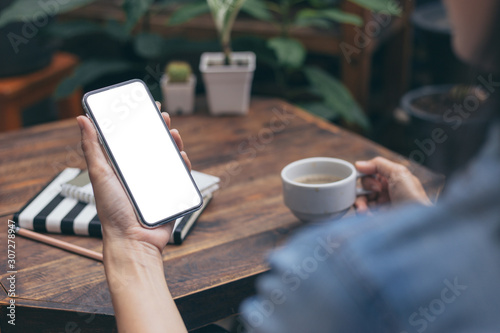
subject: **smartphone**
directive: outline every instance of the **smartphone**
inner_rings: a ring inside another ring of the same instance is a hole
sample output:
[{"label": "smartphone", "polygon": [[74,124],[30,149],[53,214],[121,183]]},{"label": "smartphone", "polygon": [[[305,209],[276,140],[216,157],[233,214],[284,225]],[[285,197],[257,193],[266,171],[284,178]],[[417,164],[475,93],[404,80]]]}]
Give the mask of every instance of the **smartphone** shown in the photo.
[{"label": "smartphone", "polygon": [[193,212],[200,208],[203,202],[202,197],[161,115],[151,94],[143,81],[136,79],[85,93],[82,103],[87,115],[92,121],[97,131],[100,142],[125,190],[141,224],[146,227],[153,228]]}]

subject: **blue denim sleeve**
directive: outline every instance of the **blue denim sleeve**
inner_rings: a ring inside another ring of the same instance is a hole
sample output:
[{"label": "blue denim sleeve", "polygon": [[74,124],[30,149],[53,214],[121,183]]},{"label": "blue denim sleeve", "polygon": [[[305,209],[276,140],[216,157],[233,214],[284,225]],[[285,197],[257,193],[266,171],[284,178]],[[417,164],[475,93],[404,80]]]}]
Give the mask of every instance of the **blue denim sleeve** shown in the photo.
[{"label": "blue denim sleeve", "polygon": [[[257,295],[243,303],[241,309],[243,319],[249,332],[269,332],[280,333],[303,332],[367,332],[372,330],[374,322],[365,320],[373,314],[367,308],[367,303],[383,312],[385,306],[381,298],[376,296],[376,291],[358,270],[355,256],[346,245],[350,230],[356,230],[355,224],[363,224],[362,219],[339,221],[333,228],[318,228],[310,230],[295,238],[284,248],[270,256],[269,261],[271,268],[270,272],[259,279],[257,283]],[[395,324],[389,316],[373,318],[380,327],[394,328]]]},{"label": "blue denim sleeve", "polygon": [[270,270],[257,281],[257,295],[242,304],[241,313],[249,332],[298,333],[310,332],[433,333],[498,332],[500,318],[496,311],[500,306],[500,290],[497,282],[500,275],[499,206],[493,203],[499,196],[486,195],[475,208],[461,204],[450,209],[408,207],[369,219],[348,219],[313,230],[304,231],[269,258]]}]

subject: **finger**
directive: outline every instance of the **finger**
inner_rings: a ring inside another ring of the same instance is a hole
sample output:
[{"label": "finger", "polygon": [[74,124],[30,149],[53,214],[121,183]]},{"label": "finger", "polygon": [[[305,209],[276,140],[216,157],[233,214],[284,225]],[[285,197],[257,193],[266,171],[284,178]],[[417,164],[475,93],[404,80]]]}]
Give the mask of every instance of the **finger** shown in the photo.
[{"label": "finger", "polygon": [[361,178],[361,183],[364,189],[373,191],[378,192],[380,192],[382,189],[382,185],[380,181],[379,180],[372,177],[365,177]]},{"label": "finger", "polygon": [[190,160],[185,151],[182,151],[180,152],[182,157],[183,157],[184,161],[186,164],[186,165],[191,172],[191,170],[192,168]]},{"label": "finger", "polygon": [[161,114],[168,128],[170,128],[171,123],[171,119],[168,113],[166,112],[162,112]]},{"label": "finger", "polygon": [[408,169],[402,165],[388,160],[388,159],[381,157],[377,157],[368,161],[359,161],[355,163],[356,168],[361,172],[367,174],[379,174],[387,178],[390,178],[392,174],[397,173],[402,173]]},{"label": "finger", "polygon": [[[171,236],[173,231],[174,225],[175,227],[175,223],[166,223],[159,227],[158,229],[164,229],[166,234]],[[164,250],[166,246],[169,242],[170,238],[169,236],[165,244],[164,244],[162,249],[160,249],[160,251]]]},{"label": "finger", "polygon": [[171,129],[170,132],[177,146],[180,151],[184,150],[184,146],[183,141],[178,130],[176,129]]},{"label": "finger", "polygon": [[160,110],[161,112],[161,102],[157,101],[155,101],[155,103],[159,111]]},{"label": "finger", "polygon": [[368,210],[367,200],[366,196],[360,196],[356,198],[354,205],[357,213],[361,213],[362,214],[367,212]]},{"label": "finger", "polygon": [[382,191],[378,197],[376,202],[379,204],[383,204],[391,202],[391,199],[388,191]]},{"label": "finger", "polygon": [[82,148],[89,172],[96,177],[110,175],[113,171],[108,163],[99,143],[97,133],[92,123],[87,117],[80,116],[76,119],[81,129],[81,138]]}]

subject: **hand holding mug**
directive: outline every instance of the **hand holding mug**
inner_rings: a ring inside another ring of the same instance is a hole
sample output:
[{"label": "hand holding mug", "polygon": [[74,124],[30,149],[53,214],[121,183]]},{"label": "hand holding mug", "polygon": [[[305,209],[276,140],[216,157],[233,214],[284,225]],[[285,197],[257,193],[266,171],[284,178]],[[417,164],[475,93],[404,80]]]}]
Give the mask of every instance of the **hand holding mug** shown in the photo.
[{"label": "hand holding mug", "polygon": [[377,157],[368,161],[359,161],[355,163],[356,169],[360,172],[373,177],[364,177],[361,182],[364,189],[373,191],[373,193],[366,196],[361,196],[356,199],[355,205],[358,212],[368,212],[369,206],[385,204],[389,203],[394,204],[411,201],[417,202],[426,205],[432,205],[419,179],[412,174],[405,166],[388,160],[382,157]]}]

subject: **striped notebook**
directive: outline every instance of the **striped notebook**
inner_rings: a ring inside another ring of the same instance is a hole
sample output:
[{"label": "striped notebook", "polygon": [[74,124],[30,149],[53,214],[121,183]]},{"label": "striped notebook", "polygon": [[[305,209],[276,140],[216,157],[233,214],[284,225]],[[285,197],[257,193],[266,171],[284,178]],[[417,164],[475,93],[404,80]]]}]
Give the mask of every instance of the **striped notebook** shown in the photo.
[{"label": "striped notebook", "polygon": [[[95,204],[82,202],[74,198],[61,195],[62,185],[78,176],[83,171],[75,168],[67,168],[54,178],[45,188],[23,207],[20,211],[15,214],[13,219],[20,227],[40,232],[44,232],[91,236],[102,237],[102,231],[101,224],[98,217]],[[193,213],[187,215],[176,220],[172,234],[169,243],[176,244],[181,244],[196,222],[201,213],[212,198],[212,192],[218,189],[219,178],[202,173],[193,171],[196,175],[195,179],[198,186],[202,186],[205,191],[202,191],[204,203],[200,209]]]},{"label": "striped notebook", "polygon": [[98,218],[95,205],[83,203],[73,198],[67,198],[61,195],[61,185],[76,177],[82,170],[75,168],[67,168],[58,175],[36,196],[14,216],[14,220],[20,227],[41,232],[45,232],[94,236],[98,237],[102,236],[101,224]]}]

